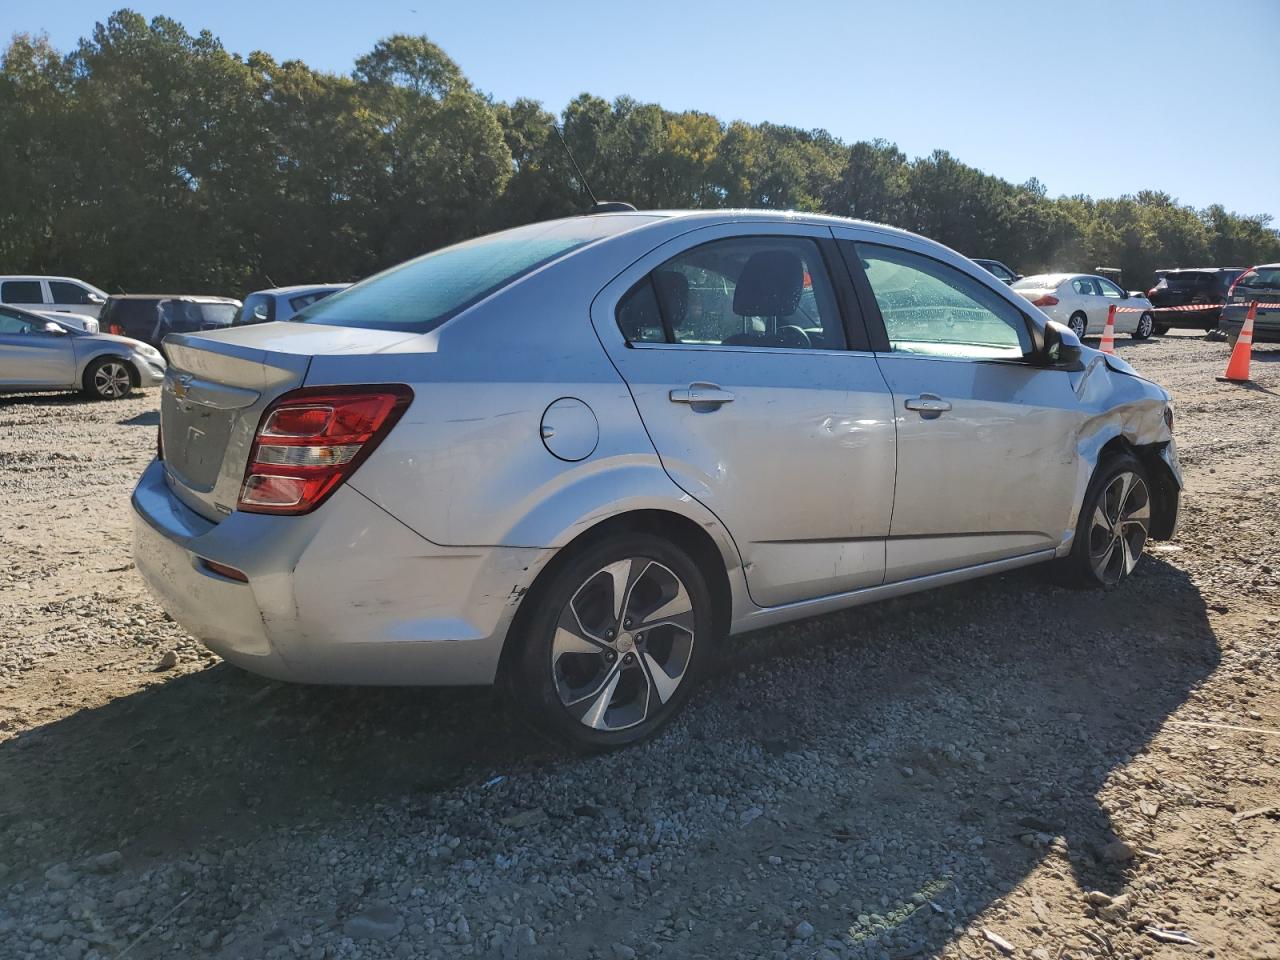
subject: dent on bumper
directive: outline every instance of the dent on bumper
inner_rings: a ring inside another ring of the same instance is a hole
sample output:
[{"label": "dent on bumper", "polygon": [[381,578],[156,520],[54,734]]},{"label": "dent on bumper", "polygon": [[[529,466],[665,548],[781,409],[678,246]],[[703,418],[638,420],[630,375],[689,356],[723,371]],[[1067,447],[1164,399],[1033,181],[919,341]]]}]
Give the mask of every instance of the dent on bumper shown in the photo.
[{"label": "dent on bumper", "polygon": [[[136,563],[146,582],[173,618],[225,659],[258,674],[302,682],[404,685],[486,684],[493,681],[506,632],[521,596],[553,551],[523,548],[448,548],[426,541],[354,491],[343,487],[318,511],[299,518],[235,513],[215,525],[187,508],[168,490],[162,462],[148,466],[133,495]],[[201,557],[237,568],[250,578],[245,585],[206,570]]]}]

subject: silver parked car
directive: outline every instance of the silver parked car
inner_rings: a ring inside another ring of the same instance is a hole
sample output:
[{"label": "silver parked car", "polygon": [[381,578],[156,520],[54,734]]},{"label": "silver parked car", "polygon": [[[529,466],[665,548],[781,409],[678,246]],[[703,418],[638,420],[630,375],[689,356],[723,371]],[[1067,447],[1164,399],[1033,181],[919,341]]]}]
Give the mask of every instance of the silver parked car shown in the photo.
[{"label": "silver parked car", "polygon": [[343,289],[350,285],[345,283],[298,285],[256,291],[246,296],[233,321],[237,325],[289,320],[298,312],[311,304]]},{"label": "silver parked car", "polygon": [[134,493],[137,566],[171,614],[224,658],[266,676],[321,683],[504,684],[542,728],[585,747],[614,747],[649,735],[679,708],[723,638],[739,632],[1053,559],[1086,584],[1114,586],[1134,570],[1148,538],[1173,536],[1181,488],[1168,394],[1116,359],[1087,348],[993,276],[951,250],[904,231],[831,217],[722,211],[600,214],[526,226],[449,247],[389,270],[306,308],[294,321],[170,336],[161,411],[162,458],[148,466]]},{"label": "silver parked car", "polygon": [[118,399],[127,395],[135,388],[157,386],[162,382],[166,367],[163,357],[151,346],[128,338],[85,331],[68,323],[9,306],[0,306],[0,393],[78,390],[98,399]]}]

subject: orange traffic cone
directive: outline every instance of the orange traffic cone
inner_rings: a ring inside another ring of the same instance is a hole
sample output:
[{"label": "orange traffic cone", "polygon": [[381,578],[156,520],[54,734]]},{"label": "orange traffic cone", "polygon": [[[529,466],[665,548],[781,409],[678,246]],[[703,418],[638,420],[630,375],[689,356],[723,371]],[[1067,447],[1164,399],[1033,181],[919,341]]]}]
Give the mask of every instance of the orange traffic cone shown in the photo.
[{"label": "orange traffic cone", "polygon": [[1099,348],[1101,352],[1114,355],[1115,353],[1115,331],[1114,327],[1115,321],[1116,306],[1114,304],[1109,307],[1107,319],[1101,339]]},{"label": "orange traffic cone", "polygon": [[1226,382],[1248,382],[1249,378],[1254,323],[1257,310],[1257,301],[1253,301],[1250,305],[1224,375],[1215,379]]}]

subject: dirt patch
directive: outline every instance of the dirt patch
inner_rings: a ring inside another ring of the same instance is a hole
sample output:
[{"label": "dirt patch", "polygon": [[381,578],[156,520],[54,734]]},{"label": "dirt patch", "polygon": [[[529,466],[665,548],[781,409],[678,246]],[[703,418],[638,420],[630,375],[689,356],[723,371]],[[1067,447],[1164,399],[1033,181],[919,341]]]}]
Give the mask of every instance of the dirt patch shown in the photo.
[{"label": "dirt patch", "polygon": [[154,450],[155,393],[109,405],[56,397],[0,400],[0,754],[0,956],[175,956],[812,957],[1280,957],[1280,602],[1275,571],[1280,560],[1280,348],[1256,350],[1253,386],[1217,384],[1228,348],[1187,335],[1118,344],[1121,355],[1173,392],[1187,486],[1180,537],[1155,548],[1130,584],[1105,594],[1063,591],[1034,569],[756,634],[736,642],[722,669],[670,730],[650,744],[609,757],[565,758],[529,738],[486,691],[308,688],[269,683],[227,667],[167,619],[147,595],[131,563],[128,492]]}]

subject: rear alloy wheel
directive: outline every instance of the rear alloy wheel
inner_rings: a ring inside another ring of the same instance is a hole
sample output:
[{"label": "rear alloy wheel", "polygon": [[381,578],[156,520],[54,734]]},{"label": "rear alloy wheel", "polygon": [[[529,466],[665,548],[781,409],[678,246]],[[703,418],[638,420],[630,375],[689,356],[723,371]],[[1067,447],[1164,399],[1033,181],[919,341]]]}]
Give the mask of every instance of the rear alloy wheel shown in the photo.
[{"label": "rear alloy wheel", "polygon": [[1155,330],[1155,325],[1153,316],[1148,312],[1144,312],[1140,316],[1132,337],[1138,340],[1144,340],[1150,338]]},{"label": "rear alloy wheel", "polygon": [[1068,326],[1079,339],[1083,340],[1086,334],[1087,328],[1087,317],[1083,312],[1078,312],[1071,315],[1068,321]]},{"label": "rear alloy wheel", "polygon": [[93,397],[105,400],[114,400],[123,398],[131,392],[133,384],[131,369],[122,361],[108,356],[94,361],[86,370],[83,382],[84,392]]},{"label": "rear alloy wheel", "polygon": [[1083,503],[1072,551],[1066,560],[1073,578],[1084,585],[1110,587],[1117,585],[1132,573],[1142,556],[1151,525],[1151,501],[1146,472],[1141,463],[1131,455],[1125,454],[1105,462],[1096,473]]},{"label": "rear alloy wheel", "polygon": [[673,716],[689,695],[712,646],[714,629],[709,593],[700,571],[682,551],[657,537],[628,534],[589,548],[557,572],[539,597],[523,647],[507,681],[535,725],[556,738],[586,749],[607,749],[647,738]]}]

